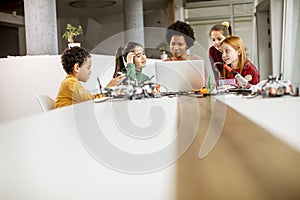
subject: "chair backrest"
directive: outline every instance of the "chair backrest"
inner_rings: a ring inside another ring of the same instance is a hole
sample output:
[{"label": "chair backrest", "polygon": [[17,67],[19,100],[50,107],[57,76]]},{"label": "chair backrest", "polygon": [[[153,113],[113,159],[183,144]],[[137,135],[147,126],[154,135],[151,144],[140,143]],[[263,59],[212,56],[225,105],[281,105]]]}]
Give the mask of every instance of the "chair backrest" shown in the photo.
[{"label": "chair backrest", "polygon": [[50,97],[46,95],[35,95],[35,97],[39,103],[43,111],[46,112],[55,108],[55,101]]}]

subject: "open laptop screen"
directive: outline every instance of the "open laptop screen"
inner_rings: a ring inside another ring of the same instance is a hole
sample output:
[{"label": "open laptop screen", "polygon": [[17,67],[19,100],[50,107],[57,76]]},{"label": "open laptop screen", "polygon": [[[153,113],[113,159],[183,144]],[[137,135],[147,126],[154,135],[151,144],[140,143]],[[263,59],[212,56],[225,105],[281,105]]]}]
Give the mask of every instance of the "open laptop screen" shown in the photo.
[{"label": "open laptop screen", "polygon": [[161,88],[164,92],[164,87],[167,92],[191,91],[193,89],[199,89],[205,86],[205,81],[206,83],[205,77],[204,60],[185,60],[181,61],[177,61],[157,62],[155,64],[156,82],[161,85]]}]

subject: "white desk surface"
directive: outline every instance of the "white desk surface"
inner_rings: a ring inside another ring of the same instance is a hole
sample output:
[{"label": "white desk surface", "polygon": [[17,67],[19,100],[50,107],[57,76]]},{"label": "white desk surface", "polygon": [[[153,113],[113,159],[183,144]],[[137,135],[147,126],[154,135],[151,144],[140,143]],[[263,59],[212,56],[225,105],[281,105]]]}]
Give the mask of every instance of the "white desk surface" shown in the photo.
[{"label": "white desk surface", "polygon": [[255,98],[249,99],[247,97],[240,95],[228,95],[224,96],[216,96],[216,98],[232,108],[271,133],[272,134],[292,147],[300,152],[300,97],[285,96],[279,97],[267,98],[263,98],[260,96]]},{"label": "white desk surface", "polygon": [[[84,108],[89,102],[59,109],[18,120],[0,124],[0,199],[28,199],[32,200],[39,199],[115,199],[139,199],[160,200],[176,199],[178,188],[185,183],[178,183],[177,167],[176,163],[164,167],[154,172],[141,174],[124,173],[106,166],[99,162],[87,149],[82,142],[82,137],[86,132],[80,132],[77,119],[88,122],[95,118],[102,128],[110,133],[107,140],[114,141],[117,147],[131,153],[141,149],[140,153],[150,153],[159,147],[166,145],[165,141],[171,140],[178,126],[178,116],[183,114],[178,105],[178,98],[166,98],[129,101],[94,103],[93,113],[82,113],[73,108],[89,112]],[[299,150],[300,145],[297,120],[299,119],[299,98],[291,98],[287,97],[262,99],[245,99],[239,96],[228,95],[216,97],[269,132]],[[158,112],[154,113],[149,112],[155,105],[164,109],[166,121],[163,125],[162,133],[171,133],[170,135],[164,134],[156,136],[139,144],[132,139],[124,139],[124,135],[114,120],[119,120],[118,111],[123,109],[128,110],[128,116],[139,125],[147,126]],[[214,151],[205,159],[200,160],[196,157],[200,147],[197,140],[195,152],[192,157],[196,164],[200,166],[208,165],[207,170],[211,162],[215,164],[215,170],[219,170],[217,161],[214,157],[216,152],[218,158],[222,158],[224,163],[230,163],[229,155],[236,155],[225,151],[228,146],[222,146],[222,141],[226,141],[228,134],[222,134],[221,143],[216,145]],[[193,98],[188,97],[183,99],[182,108],[189,104]],[[204,177],[190,172],[190,176],[201,182]],[[198,113],[197,106],[188,106],[190,112]],[[181,159],[187,166],[192,167],[189,159]],[[186,169],[190,171],[190,168],[183,168],[179,166],[182,170],[179,175],[187,173]],[[242,169],[244,160],[237,159]],[[195,188],[195,194],[190,194],[198,196],[199,190]],[[238,175],[235,180],[244,181]],[[206,181],[212,180],[206,172],[207,177]],[[299,186],[292,182],[287,182],[293,186]],[[199,99],[200,104],[207,101]],[[210,188],[219,181],[211,183]],[[263,169],[264,163],[258,163]],[[235,170],[229,172],[235,175]],[[188,188],[191,186],[184,186],[181,188]],[[223,180],[221,175],[218,180]],[[237,158],[242,157],[238,153]],[[276,167],[275,173],[279,172]],[[184,133],[189,133],[189,129]],[[293,156],[298,157],[292,152]],[[255,181],[259,181],[258,177]]]},{"label": "white desk surface", "polygon": [[[79,135],[76,119],[78,113],[75,107],[80,108],[84,108],[89,102],[80,104],[51,111],[15,121],[0,124],[0,199],[40,200],[67,199],[77,200],[86,199],[147,199],[151,200],[156,199],[166,200],[170,199],[174,199],[176,183],[176,165],[171,165],[152,173],[136,174],[121,172],[108,167],[97,161],[93,155],[85,148]],[[110,123],[109,113],[105,113],[112,107],[110,102],[105,102],[101,103],[94,103],[95,109],[95,115],[104,119],[109,119],[103,123]],[[165,99],[150,99],[151,104],[162,105],[166,104]],[[169,108],[173,108],[176,113],[176,98],[168,101]],[[113,133],[118,128],[111,124],[106,124],[106,128],[110,129],[109,133]],[[139,110],[141,106],[141,101],[129,102],[129,104],[135,103]],[[172,120],[172,124],[166,124],[166,128],[176,124],[176,120]],[[89,121],[92,115],[85,115],[83,119]],[[149,115],[143,117],[146,124],[147,123]],[[170,115],[178,116],[171,112]],[[127,102],[118,102],[121,104]]]}]

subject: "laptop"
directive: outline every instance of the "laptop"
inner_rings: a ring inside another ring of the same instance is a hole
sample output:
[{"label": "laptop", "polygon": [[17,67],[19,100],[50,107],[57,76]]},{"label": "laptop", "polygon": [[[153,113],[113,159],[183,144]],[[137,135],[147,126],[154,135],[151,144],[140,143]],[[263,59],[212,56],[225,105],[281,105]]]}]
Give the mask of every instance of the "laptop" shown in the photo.
[{"label": "laptop", "polygon": [[175,92],[188,91],[192,91],[192,89],[199,89],[205,86],[206,81],[205,78],[204,60],[183,60],[181,61],[173,61],[157,62],[155,63],[156,83],[161,85],[161,91],[166,92]]}]

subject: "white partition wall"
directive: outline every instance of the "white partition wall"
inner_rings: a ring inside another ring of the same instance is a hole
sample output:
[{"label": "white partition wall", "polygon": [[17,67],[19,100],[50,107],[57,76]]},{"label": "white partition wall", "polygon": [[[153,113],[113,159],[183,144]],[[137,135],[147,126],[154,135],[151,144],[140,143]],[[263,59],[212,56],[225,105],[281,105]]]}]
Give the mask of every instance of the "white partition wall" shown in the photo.
[{"label": "white partition wall", "polygon": [[34,96],[36,94],[45,94],[53,98],[55,98],[61,80],[64,78],[65,74],[60,64],[60,56],[35,56],[13,57],[0,59],[0,89],[1,93],[0,104],[1,109],[0,116],[0,122],[19,118],[34,114],[35,113],[39,113],[41,110]]},{"label": "white partition wall", "polygon": [[[55,99],[61,82],[64,78],[66,74],[61,65],[60,55],[55,55],[51,56],[28,56],[4,58],[0,59],[0,89],[1,93],[0,104],[0,122],[21,118],[42,112],[40,107],[34,96],[37,94],[45,94]],[[97,91],[98,87],[97,79],[98,75],[101,79],[103,86],[106,86],[111,79],[112,78],[115,66],[115,56],[92,54],[92,74],[89,80],[83,84],[86,88],[92,92]],[[154,63],[161,60],[151,59],[147,59],[147,66],[144,71],[149,77],[155,74],[154,67]]]}]

